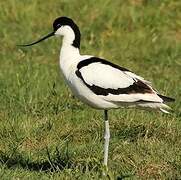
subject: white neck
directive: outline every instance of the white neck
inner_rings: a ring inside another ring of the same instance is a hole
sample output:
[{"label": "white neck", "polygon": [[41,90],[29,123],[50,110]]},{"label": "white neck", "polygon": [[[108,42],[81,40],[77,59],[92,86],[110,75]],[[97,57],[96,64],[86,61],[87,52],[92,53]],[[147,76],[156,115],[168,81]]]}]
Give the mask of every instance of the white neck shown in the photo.
[{"label": "white neck", "polygon": [[62,48],[61,46],[60,57],[60,67],[62,71],[64,76],[65,76],[67,80],[69,76],[69,73],[71,73],[71,71],[70,69],[74,67],[75,68],[77,64],[80,60],[80,57],[79,48],[76,48],[72,45],[75,38],[74,32],[72,31],[65,31],[67,32],[63,35]]},{"label": "white neck", "polygon": [[76,48],[70,44],[64,43],[64,41],[63,41],[60,53],[60,60],[62,61],[66,60],[70,62],[68,63],[72,63],[70,61],[79,56],[80,56],[79,50],[80,49]]},{"label": "white neck", "polygon": [[75,35],[73,30],[68,26],[64,26],[61,30],[61,32],[56,32],[59,33],[63,36],[63,38],[62,45],[60,53],[60,60],[62,61],[66,60],[67,62],[68,60],[70,64],[71,62],[69,61],[73,61],[77,56],[80,56],[79,49],[74,47],[73,44],[72,46],[74,39],[75,41]]},{"label": "white neck", "polygon": [[63,36],[62,47],[61,46],[60,57],[60,67],[64,76],[65,76],[65,79],[68,79],[69,75],[70,74],[72,70],[70,69],[75,68],[76,68],[77,63],[80,61],[80,57],[79,48],[74,47],[73,44],[73,43],[75,39],[75,34],[73,30],[68,26],[63,26],[57,30],[56,33],[58,35]]},{"label": "white neck", "polygon": [[73,30],[68,26],[65,26],[63,30],[62,31],[63,41],[63,45],[69,45],[73,44],[74,38],[75,40],[75,35]]}]

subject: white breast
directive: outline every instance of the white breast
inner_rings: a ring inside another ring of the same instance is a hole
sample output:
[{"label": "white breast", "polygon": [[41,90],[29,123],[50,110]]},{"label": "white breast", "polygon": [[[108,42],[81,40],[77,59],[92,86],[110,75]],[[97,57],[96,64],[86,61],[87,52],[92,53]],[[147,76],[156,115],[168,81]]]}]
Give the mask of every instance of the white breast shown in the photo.
[{"label": "white breast", "polygon": [[60,54],[60,67],[63,74],[65,80],[67,84],[75,96],[83,102],[93,107],[98,109],[107,108],[115,108],[118,106],[110,102],[108,102],[103,99],[95,94],[84,84],[80,78],[79,79],[75,73],[77,69],[77,64],[84,59],[86,59],[92,57],[87,55],[81,56],[73,56],[72,54],[68,53],[66,53],[66,56]]}]

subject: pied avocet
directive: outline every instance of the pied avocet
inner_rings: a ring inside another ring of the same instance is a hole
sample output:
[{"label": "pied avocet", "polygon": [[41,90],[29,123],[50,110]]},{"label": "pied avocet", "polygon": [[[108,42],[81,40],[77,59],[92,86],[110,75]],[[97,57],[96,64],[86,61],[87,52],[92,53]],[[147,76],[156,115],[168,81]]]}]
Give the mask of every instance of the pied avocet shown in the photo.
[{"label": "pied avocet", "polygon": [[114,108],[125,107],[123,106],[130,107],[150,108],[160,110],[165,113],[168,113],[169,107],[164,103],[169,102],[175,99],[161,95],[154,89],[152,87],[149,81],[148,81],[125,68],[121,67],[106,60],[101,58],[90,55],[80,55],[80,45],[81,35],[78,27],[73,20],[67,17],[58,17],[53,23],[53,32],[44,37],[37,41],[30,44],[20,45],[21,46],[30,46],[38,43],[52,36],[63,36],[63,41],[60,53],[60,68],[64,76],[66,82],[72,91],[75,96],[83,102],[89,105],[94,108],[104,110],[105,129],[105,133],[104,156],[104,160],[103,164],[107,167],[108,155],[108,150],[110,134],[109,128],[108,115],[108,110]]}]

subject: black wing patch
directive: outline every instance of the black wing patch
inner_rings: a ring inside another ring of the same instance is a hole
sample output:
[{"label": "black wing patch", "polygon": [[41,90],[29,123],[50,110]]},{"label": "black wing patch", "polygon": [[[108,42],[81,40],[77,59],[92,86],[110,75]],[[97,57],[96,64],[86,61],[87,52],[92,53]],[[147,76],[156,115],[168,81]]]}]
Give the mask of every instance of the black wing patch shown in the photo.
[{"label": "black wing patch", "polygon": [[84,61],[79,62],[77,66],[78,70],[82,68],[83,67],[90,65],[88,64],[99,62],[103,64],[112,66],[113,67],[122,71],[127,71],[132,72],[127,69],[119,66],[108,61],[107,60],[95,57],[91,57],[91,58],[83,60]]},{"label": "black wing patch", "polygon": [[87,83],[85,81],[80,71],[81,68],[87,66],[92,63],[99,62],[103,64],[109,65],[113,67],[122,71],[130,71],[125,68],[119,66],[103,59],[98,58],[94,57],[89,58],[91,59],[87,59],[80,62],[77,66],[76,74],[84,83],[87,87],[97,95],[102,95],[106,96],[109,94],[117,95],[122,94],[128,94],[145,93],[153,93],[152,89],[147,85],[141,81],[140,80],[136,81],[131,85],[129,87],[123,88],[114,89],[108,88],[104,88],[94,85],[90,85]]}]

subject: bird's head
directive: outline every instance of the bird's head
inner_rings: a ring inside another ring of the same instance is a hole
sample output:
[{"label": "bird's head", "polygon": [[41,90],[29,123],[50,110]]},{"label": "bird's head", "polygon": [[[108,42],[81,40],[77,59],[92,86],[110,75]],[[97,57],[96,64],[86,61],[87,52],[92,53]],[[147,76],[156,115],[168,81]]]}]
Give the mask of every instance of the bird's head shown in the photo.
[{"label": "bird's head", "polygon": [[74,22],[73,20],[67,17],[59,17],[55,19],[53,23],[53,32],[52,32],[40,39],[34,42],[29,44],[19,45],[20,46],[31,46],[36,44],[50,37],[55,36],[64,36],[68,42],[72,44],[74,47],[79,48],[80,48],[80,39],[81,35],[78,27]]}]

